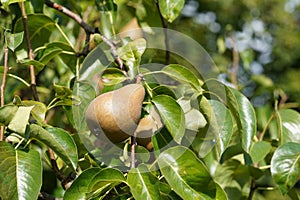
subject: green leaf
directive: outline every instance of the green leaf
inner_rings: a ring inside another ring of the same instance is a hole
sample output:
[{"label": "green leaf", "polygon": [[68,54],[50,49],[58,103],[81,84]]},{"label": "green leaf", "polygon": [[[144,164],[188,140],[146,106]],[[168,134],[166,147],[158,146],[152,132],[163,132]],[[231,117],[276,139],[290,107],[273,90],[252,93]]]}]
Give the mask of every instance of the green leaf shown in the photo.
[{"label": "green leaf", "polygon": [[34,106],[27,107],[21,106],[20,106],[17,111],[10,123],[9,122],[8,128],[13,131],[23,136],[25,136],[26,126],[27,126],[31,111],[32,110]]},{"label": "green leaf", "polygon": [[18,62],[24,65],[28,66],[32,65],[36,68],[36,72],[35,72],[36,74],[42,70],[45,66],[44,64],[36,60],[26,59],[21,59],[23,60],[18,60]]},{"label": "green leaf", "polygon": [[[34,49],[43,45],[48,42],[48,40],[55,26],[55,21],[53,20],[49,17],[43,14],[29,14],[28,16],[27,14],[27,19],[29,31],[30,40],[32,45],[33,50]],[[19,32],[23,31],[23,23],[22,18],[19,18],[16,23],[14,27],[14,32]],[[24,46],[26,45],[24,41],[23,42]]]},{"label": "green leaf", "polygon": [[230,140],[233,134],[233,120],[232,116],[230,112],[223,104],[218,101],[213,100],[209,100],[209,104],[210,104],[213,110],[214,119],[217,125],[217,131],[219,131],[215,134],[219,134],[216,137],[218,141],[217,142],[220,149],[219,150],[220,155],[226,150],[230,143]]},{"label": "green leaf", "polygon": [[77,148],[75,143],[73,139],[69,133],[63,129],[58,128],[54,127],[48,127],[45,129],[40,126],[35,124],[31,124],[30,127],[30,137],[31,139],[35,139],[43,143],[52,149],[66,164],[74,170],[76,170],[77,165],[78,161],[77,152]]},{"label": "green leaf", "polygon": [[21,2],[24,0],[1,0],[2,5],[3,3],[4,8],[8,8],[9,5],[13,3]]},{"label": "green leaf", "polygon": [[24,35],[24,31],[21,32],[12,34],[13,33],[5,32],[6,45],[7,43],[8,48],[12,51],[13,51],[22,43]]},{"label": "green leaf", "polygon": [[157,95],[163,95],[161,94],[167,95],[175,99],[176,99],[176,96],[173,90],[166,86],[160,85],[155,87],[152,90],[152,92],[154,96]]},{"label": "green leaf", "polygon": [[255,112],[253,107],[249,100],[241,93],[235,89],[229,87],[224,85],[226,91],[227,103],[232,114],[236,121],[240,135],[242,148],[248,153],[249,153],[253,140],[254,137],[256,133],[256,126],[257,122]]},{"label": "green leaf", "polygon": [[90,183],[89,186],[89,193],[87,196],[89,200],[91,197],[94,198],[101,196],[105,196],[104,193],[109,190],[123,182],[125,182],[125,180],[124,176],[122,172],[116,169],[112,168],[104,168],[92,178]]},{"label": "green leaf", "polygon": [[119,184],[123,182],[125,182],[125,180],[124,176],[122,172],[116,169],[110,168],[101,169],[99,168],[89,168],[81,173],[75,180],[72,184],[70,188],[66,191],[64,196],[64,200],[84,199],[88,199],[97,197],[101,195],[106,191]]},{"label": "green leaf", "polygon": [[45,65],[47,65],[49,61],[59,55],[63,50],[61,48],[55,47],[47,47],[47,49],[46,47],[42,53],[41,52],[42,56],[37,60]]},{"label": "green leaf", "polygon": [[281,143],[283,144],[289,142],[295,142],[300,143],[300,114],[294,110],[290,109],[281,109],[283,110],[279,110],[278,113],[279,114],[282,126]]},{"label": "green leaf", "polygon": [[49,48],[58,48],[62,50],[64,50],[59,54],[58,55],[60,59],[64,62],[75,75],[76,71],[76,63],[78,58],[76,57],[76,53],[72,46],[71,47],[68,43],[60,42],[56,41],[58,42],[53,42],[49,43],[46,45],[46,49]]},{"label": "green leaf", "polygon": [[159,185],[159,181],[156,176],[155,176],[151,173],[146,165],[142,164],[140,164],[137,168],[133,168],[129,171],[127,179],[127,182],[130,187],[130,190],[132,194],[135,199],[150,199],[148,200],[154,199],[152,200],[160,199]]},{"label": "green leaf", "polygon": [[180,13],[184,5],[185,1],[183,0],[158,0],[159,6],[160,11],[163,17],[170,23],[174,21]]},{"label": "green leaf", "polygon": [[296,182],[300,180],[300,144],[298,143],[288,142],[278,147],[273,156],[271,162],[271,172],[274,180],[279,187],[280,191],[285,195],[295,184]]},{"label": "green leaf", "polygon": [[216,185],[213,180],[204,164],[201,162],[191,150],[185,147],[181,146],[176,146],[166,150],[160,154],[157,160],[159,166],[162,174],[169,184],[173,189],[181,198],[186,199],[214,199],[216,196]]},{"label": "green leaf", "polygon": [[155,152],[162,150],[165,146],[165,148],[171,143],[173,139],[171,134],[169,132],[164,126],[161,130],[154,135],[152,137],[153,149],[154,147]]},{"label": "green leaf", "polygon": [[128,71],[130,77],[133,78],[137,75],[138,71],[138,69],[141,59],[141,57],[146,49],[146,40],[142,38],[140,38],[133,41],[129,42],[124,46],[118,49],[118,54],[123,61],[124,59],[124,64],[128,67],[129,71],[129,73]]},{"label": "green leaf", "polygon": [[266,155],[270,152],[272,147],[270,143],[264,141],[260,141],[255,143],[254,143],[252,147],[251,146],[250,155],[251,156],[253,163],[254,163],[258,162],[264,159]]},{"label": "green leaf", "polygon": [[171,64],[166,66],[162,69],[162,71],[163,73],[183,83],[189,83],[194,89],[198,91],[202,91],[202,89],[199,81],[197,76],[189,69],[181,65],[175,64]]},{"label": "green leaf", "polygon": [[175,141],[175,142],[180,143],[184,134],[185,130],[185,120],[183,111],[180,106],[174,99],[169,96],[165,95],[156,95],[152,100],[164,123],[166,127],[173,137]]},{"label": "green leaf", "polygon": [[122,70],[115,68],[108,68],[103,72],[102,77],[102,79],[105,79],[105,81],[103,81],[103,84],[107,86],[113,86],[122,82],[126,80],[127,79],[124,74]]},{"label": "green leaf", "polygon": [[20,150],[16,150],[9,144],[5,142],[0,142],[0,197],[3,199],[16,200],[21,199],[28,200],[37,199],[40,190],[42,185],[42,164],[39,153],[33,150],[26,152]]},{"label": "green leaf", "polygon": [[34,119],[41,123],[43,123],[44,122],[47,109],[45,104],[42,103],[37,101],[28,100],[24,100],[23,102],[22,100],[22,105],[26,106],[27,107],[34,106],[31,111],[31,113]]},{"label": "green leaf", "polygon": [[69,189],[65,192],[64,197],[63,199],[66,200],[85,199],[86,199],[86,195],[89,191],[89,185],[91,181],[101,170],[100,168],[89,168],[81,173],[74,181]]},{"label": "green leaf", "polygon": [[6,105],[2,107],[0,107],[0,125],[8,125],[11,121],[15,115],[18,109],[18,107],[14,105]]}]

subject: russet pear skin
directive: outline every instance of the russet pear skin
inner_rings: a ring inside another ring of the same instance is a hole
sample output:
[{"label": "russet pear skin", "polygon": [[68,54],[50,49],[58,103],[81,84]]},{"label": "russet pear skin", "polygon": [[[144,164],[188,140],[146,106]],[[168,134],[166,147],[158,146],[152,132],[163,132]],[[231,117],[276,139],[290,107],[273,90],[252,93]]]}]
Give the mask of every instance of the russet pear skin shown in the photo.
[{"label": "russet pear skin", "polygon": [[155,108],[152,108],[149,114],[149,115],[144,116],[140,121],[136,130],[135,133],[137,144],[138,144],[146,148],[150,151],[153,149],[152,138],[153,135],[163,127],[163,124],[161,119],[159,115],[156,111]]},{"label": "russet pear skin", "polygon": [[139,84],[129,84],[116,90],[102,94],[95,98],[89,105],[86,111],[86,117],[87,125],[91,132],[98,137],[103,138],[103,132],[110,141],[114,143],[118,143],[124,140],[133,135],[137,127],[141,117],[142,105],[145,95],[145,91],[143,86]]}]

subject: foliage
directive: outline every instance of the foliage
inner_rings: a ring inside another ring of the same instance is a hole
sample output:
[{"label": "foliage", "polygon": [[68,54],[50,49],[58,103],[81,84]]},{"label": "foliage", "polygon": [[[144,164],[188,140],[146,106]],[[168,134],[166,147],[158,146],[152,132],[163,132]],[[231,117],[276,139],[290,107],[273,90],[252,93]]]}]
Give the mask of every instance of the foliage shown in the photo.
[{"label": "foliage", "polygon": [[[0,199],[46,199],[50,196],[66,199],[245,199],[299,199],[300,161],[300,118],[297,93],[293,90],[289,91],[295,102],[286,99],[287,95],[265,74],[251,74],[250,65],[254,63],[260,52],[256,48],[234,49],[234,40],[230,47],[225,45],[240,26],[228,12],[229,7],[238,16],[242,15],[241,7],[252,10],[257,7],[262,14],[272,3],[258,7],[255,2],[242,1],[212,2],[201,1],[200,8],[197,1],[169,0],[147,1],[103,0],[91,1],[56,1],[62,5],[46,1],[1,0],[2,27],[1,32],[2,55],[9,48],[8,64],[3,56],[0,71],[3,75],[1,93],[0,125],[4,134],[4,141],[0,141]],[[152,137],[153,150],[149,151],[142,146],[136,145],[127,140],[113,146],[105,145],[86,128],[85,115],[86,107],[97,95],[114,90],[126,84],[140,81],[146,91],[142,116],[152,115],[152,110],[157,111],[163,125]],[[210,48],[216,48],[213,56],[218,68],[207,58],[187,44],[180,44],[174,32],[154,28],[168,26],[191,36]],[[193,18],[200,9],[216,9],[220,25],[226,29],[209,34],[206,28],[194,25]],[[286,57],[279,55],[278,63],[274,63],[274,69],[280,70],[297,57],[293,54]],[[275,23],[278,35],[282,30],[278,26],[284,23],[284,19],[265,16],[266,23]],[[143,28],[144,32],[139,29],[132,33],[125,26],[132,23]],[[269,97],[258,105],[255,100],[263,95],[266,90]],[[217,70],[226,75],[225,81],[221,76],[209,77]],[[188,15],[185,10],[194,3],[194,15]],[[276,0],[271,10],[279,9],[283,1]],[[283,49],[279,41],[274,46],[274,54]],[[178,48],[187,54],[183,58]],[[267,70],[267,74],[272,78],[272,70]],[[27,22],[24,26],[24,7]],[[129,35],[119,35],[115,33],[122,32]],[[236,54],[240,60],[238,64],[235,59]],[[63,5],[65,9],[54,9],[58,7]],[[248,78],[254,82],[247,85]],[[234,72],[236,64],[239,70]],[[290,49],[295,44],[289,43]],[[256,33],[256,37],[264,37]],[[194,35],[202,33],[201,37]],[[32,59],[30,49],[34,55]],[[272,64],[265,63],[266,67]],[[191,28],[199,30],[194,32]]]}]

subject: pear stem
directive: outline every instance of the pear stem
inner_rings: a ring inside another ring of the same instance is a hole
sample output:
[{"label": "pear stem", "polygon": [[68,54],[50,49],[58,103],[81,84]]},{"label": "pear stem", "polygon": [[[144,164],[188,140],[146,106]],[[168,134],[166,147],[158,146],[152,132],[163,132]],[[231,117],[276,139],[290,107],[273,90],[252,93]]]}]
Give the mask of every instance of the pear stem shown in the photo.
[{"label": "pear stem", "polygon": [[135,151],[136,139],[135,135],[132,135],[131,138],[131,168],[135,168]]}]

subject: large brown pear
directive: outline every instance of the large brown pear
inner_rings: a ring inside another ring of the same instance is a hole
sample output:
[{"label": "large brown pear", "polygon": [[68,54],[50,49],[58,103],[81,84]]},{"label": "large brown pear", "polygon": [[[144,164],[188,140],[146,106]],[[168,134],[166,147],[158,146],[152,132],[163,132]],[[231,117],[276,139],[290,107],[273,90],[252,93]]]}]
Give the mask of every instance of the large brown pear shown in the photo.
[{"label": "large brown pear", "polygon": [[87,124],[92,133],[98,137],[103,139],[103,133],[111,142],[116,143],[120,142],[124,140],[133,135],[136,129],[139,122],[141,116],[142,106],[143,100],[145,95],[145,91],[142,85],[138,84],[129,84],[119,89],[109,92],[100,95],[93,100],[88,107],[86,111],[86,118]]}]

